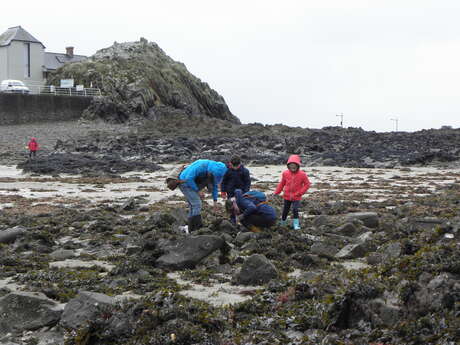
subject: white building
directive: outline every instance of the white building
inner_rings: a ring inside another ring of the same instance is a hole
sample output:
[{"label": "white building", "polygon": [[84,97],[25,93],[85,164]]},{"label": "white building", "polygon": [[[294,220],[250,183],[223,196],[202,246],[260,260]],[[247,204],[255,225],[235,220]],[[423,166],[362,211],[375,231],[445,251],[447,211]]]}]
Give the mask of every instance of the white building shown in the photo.
[{"label": "white building", "polygon": [[45,52],[45,47],[43,43],[35,38],[20,26],[10,28],[0,35],[0,80],[11,79],[23,81],[32,91],[38,86],[44,85],[48,73],[55,70],[66,63],[84,60],[87,56],[77,55],[73,54],[73,47],[66,47],[66,53],[55,53]]}]

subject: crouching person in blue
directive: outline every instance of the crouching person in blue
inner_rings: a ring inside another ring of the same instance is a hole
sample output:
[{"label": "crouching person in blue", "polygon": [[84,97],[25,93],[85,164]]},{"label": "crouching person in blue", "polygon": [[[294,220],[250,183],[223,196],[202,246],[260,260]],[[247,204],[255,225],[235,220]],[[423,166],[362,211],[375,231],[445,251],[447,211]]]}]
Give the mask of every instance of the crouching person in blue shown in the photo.
[{"label": "crouching person in blue", "polygon": [[[242,193],[246,193],[250,190],[251,184],[251,180],[249,170],[242,165],[240,157],[234,155],[231,159],[228,165],[228,169],[223,178],[221,186],[221,195],[223,199],[230,198],[234,198],[236,189],[241,189]],[[236,216],[234,212],[230,212],[230,219],[235,225],[236,221]]]},{"label": "crouching person in blue", "polygon": [[276,223],[276,213],[273,207],[267,204],[265,194],[261,192],[254,190],[244,193],[238,188],[235,192],[236,213],[239,213],[237,220],[251,231],[256,232],[261,231],[261,228],[268,228],[272,226]]},{"label": "crouching person in blue", "polygon": [[214,210],[217,210],[218,187],[222,180],[227,168],[224,163],[205,159],[201,160],[197,160],[188,166],[179,174],[179,178],[182,183],[178,186],[184,195],[189,205],[188,224],[189,233],[202,227],[202,220],[201,213],[202,203],[199,191],[206,187],[212,189],[212,195],[214,202]]}]

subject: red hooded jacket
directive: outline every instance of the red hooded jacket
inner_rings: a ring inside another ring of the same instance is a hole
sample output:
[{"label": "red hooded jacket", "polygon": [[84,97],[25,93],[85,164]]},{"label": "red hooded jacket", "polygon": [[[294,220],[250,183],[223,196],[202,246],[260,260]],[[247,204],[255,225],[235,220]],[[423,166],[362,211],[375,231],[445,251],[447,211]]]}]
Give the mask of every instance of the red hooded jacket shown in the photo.
[{"label": "red hooded jacket", "polygon": [[28,144],[28,147],[30,151],[37,151],[38,149],[38,144],[35,138],[31,138],[31,139]]},{"label": "red hooded jacket", "polygon": [[301,200],[302,195],[308,190],[311,184],[306,173],[300,169],[300,157],[297,155],[291,155],[289,159],[287,164],[294,163],[298,165],[299,169],[294,173],[289,170],[290,169],[286,170],[282,173],[282,177],[274,193],[275,194],[279,194],[284,190],[283,199],[291,201],[296,201]]}]

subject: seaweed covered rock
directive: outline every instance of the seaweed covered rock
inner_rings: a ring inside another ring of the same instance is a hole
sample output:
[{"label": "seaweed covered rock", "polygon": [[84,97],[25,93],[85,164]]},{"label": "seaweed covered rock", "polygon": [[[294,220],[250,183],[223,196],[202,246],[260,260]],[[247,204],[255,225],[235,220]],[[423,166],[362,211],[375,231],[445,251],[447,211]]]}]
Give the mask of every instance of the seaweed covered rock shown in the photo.
[{"label": "seaweed covered rock", "polygon": [[14,292],[0,298],[0,332],[4,334],[11,332],[31,330],[35,330],[47,326],[53,326],[58,322],[62,312],[62,306],[50,299],[41,293],[19,292]]},{"label": "seaweed covered rock", "polygon": [[99,88],[104,96],[100,98],[95,98],[83,115],[88,118],[100,118],[122,122],[128,120],[132,114],[136,114],[156,118],[173,114],[202,115],[238,123],[240,122],[230,111],[222,96],[188,71],[184,64],[175,61],[171,58],[156,44],[142,38],[137,42],[115,43],[110,47],[100,50],[90,58],[78,63],[68,64],[59,69],[49,78],[48,83],[57,85],[60,79],[73,78],[77,84]]},{"label": "seaweed covered rock", "polygon": [[272,279],[278,278],[278,273],[274,265],[264,255],[258,254],[254,254],[245,261],[241,270],[235,277],[235,283],[243,285],[256,285],[268,283]]},{"label": "seaweed covered rock", "polygon": [[182,269],[193,268],[205,258],[215,251],[224,247],[225,242],[221,237],[209,235],[204,235],[200,236],[192,236],[183,239],[165,249],[168,252],[157,259],[157,266],[168,269],[176,269],[180,270]]},{"label": "seaweed covered rock", "polygon": [[132,171],[136,171],[144,170],[152,172],[161,169],[157,164],[145,161],[123,160],[118,157],[110,155],[98,157],[88,154],[57,153],[42,157],[36,160],[28,160],[16,165],[25,172],[29,172],[41,174],[58,174],[62,173],[71,174],[97,173],[116,174]]},{"label": "seaweed covered rock", "polygon": [[103,313],[103,308],[114,306],[115,301],[112,297],[98,293],[85,291],[81,291],[76,298],[72,299],[66,305],[60,321],[61,325],[67,328],[76,329],[95,318],[99,315]]}]

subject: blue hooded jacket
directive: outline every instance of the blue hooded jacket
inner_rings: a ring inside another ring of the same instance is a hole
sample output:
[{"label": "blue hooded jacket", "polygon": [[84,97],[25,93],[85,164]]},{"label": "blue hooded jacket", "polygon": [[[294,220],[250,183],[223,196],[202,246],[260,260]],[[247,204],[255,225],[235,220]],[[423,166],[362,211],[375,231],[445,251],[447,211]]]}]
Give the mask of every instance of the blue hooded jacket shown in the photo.
[{"label": "blue hooded jacket", "polygon": [[216,201],[218,196],[218,186],[221,182],[225,173],[226,173],[227,169],[226,165],[224,163],[215,161],[202,159],[203,160],[197,160],[188,166],[183,170],[179,176],[179,179],[186,180],[185,184],[194,190],[198,192],[200,188],[198,186],[195,180],[199,177],[206,178],[208,174],[212,174],[213,178],[213,188],[212,192],[213,200]]},{"label": "blue hooded jacket", "polygon": [[240,189],[236,189],[235,192],[236,201],[239,208],[243,213],[241,214],[245,217],[255,213],[264,216],[269,220],[276,220],[276,213],[273,207],[265,203],[256,204],[252,199],[245,197]]}]

